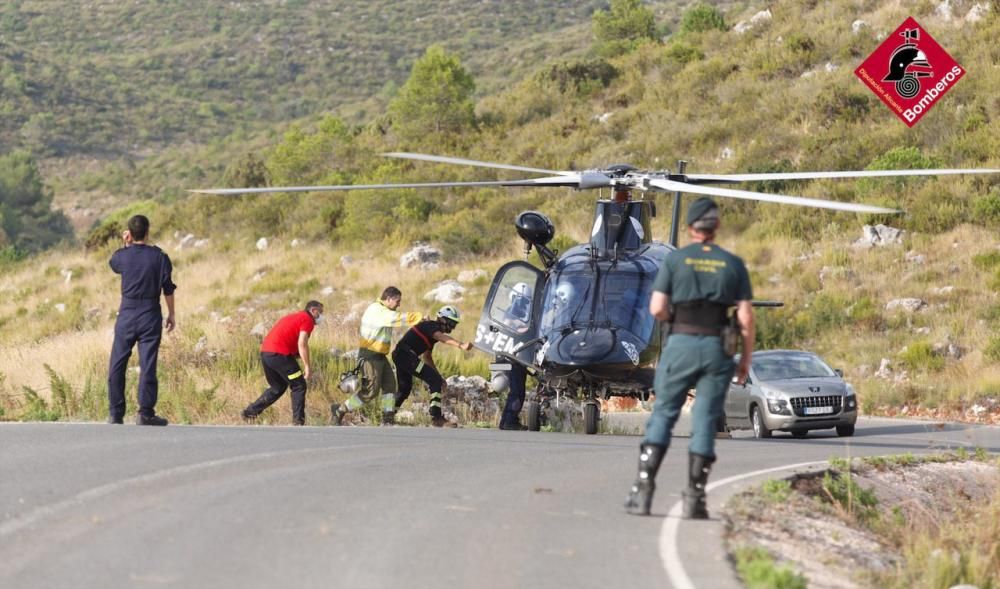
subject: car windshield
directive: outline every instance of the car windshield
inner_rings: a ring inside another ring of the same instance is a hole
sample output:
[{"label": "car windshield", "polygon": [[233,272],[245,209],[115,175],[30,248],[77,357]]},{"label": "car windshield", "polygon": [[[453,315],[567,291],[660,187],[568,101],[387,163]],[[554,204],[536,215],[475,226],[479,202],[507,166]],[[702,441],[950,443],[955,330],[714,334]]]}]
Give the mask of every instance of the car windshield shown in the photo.
[{"label": "car windshield", "polygon": [[765,381],[804,378],[828,377],[837,376],[834,371],[815,355],[809,354],[796,354],[794,355],[778,355],[756,356],[752,359],[753,370],[759,380]]}]

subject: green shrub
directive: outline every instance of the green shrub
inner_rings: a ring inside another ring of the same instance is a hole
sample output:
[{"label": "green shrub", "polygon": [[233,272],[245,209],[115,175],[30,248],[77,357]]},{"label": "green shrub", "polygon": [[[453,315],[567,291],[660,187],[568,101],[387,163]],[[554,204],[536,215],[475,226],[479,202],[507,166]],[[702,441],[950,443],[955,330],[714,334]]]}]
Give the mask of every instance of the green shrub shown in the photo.
[{"label": "green shrub", "polygon": [[983,351],[985,357],[993,361],[1000,361],[1000,335],[992,335]]},{"label": "green shrub", "polygon": [[641,0],[611,0],[609,10],[596,10],[592,17],[592,27],[597,44],[596,49],[601,55],[614,56],[629,52],[643,42],[655,39],[656,32],[655,19],[652,10],[645,6]]},{"label": "green shrub", "polygon": [[859,299],[852,305],[848,308],[847,313],[850,320],[860,327],[870,330],[879,330],[884,327],[885,321],[881,313],[881,308],[870,297],[864,296]]},{"label": "green shrub", "polygon": [[149,200],[133,203],[115,211],[98,221],[88,233],[83,244],[90,250],[97,250],[110,243],[121,244],[121,234],[127,227],[127,222],[133,215],[140,214],[147,216],[150,220],[151,226],[151,238],[155,238],[157,230],[163,231],[164,227],[158,227],[157,223],[162,212],[161,204]]},{"label": "green shrub", "polygon": [[972,260],[973,266],[980,270],[989,271],[1000,268],[1000,252],[989,252],[974,256]]},{"label": "green shrub", "polygon": [[1000,189],[994,189],[989,194],[979,197],[974,201],[973,208],[977,222],[982,225],[988,227],[996,227],[1000,222]]},{"label": "green shrub", "polygon": [[[923,155],[917,147],[898,147],[889,150],[874,159],[865,169],[870,170],[889,170],[898,169],[902,170],[927,169],[942,167],[941,163],[938,158]],[[887,178],[865,178],[857,181],[857,190],[859,194],[885,192],[890,190],[901,191],[910,186],[907,190],[912,190],[912,186],[928,181],[927,177],[899,176]]]},{"label": "green shrub", "polygon": [[748,589],[806,589],[807,581],[805,577],[795,572],[787,566],[777,566],[774,560],[764,549],[744,547],[736,550],[737,570]]},{"label": "green shrub", "polygon": [[849,471],[845,473],[833,473],[827,470],[822,478],[821,485],[825,498],[832,504],[847,514],[856,518],[863,523],[870,523],[879,517],[877,508],[878,500],[873,490],[861,488],[851,475]]},{"label": "green shrub", "polygon": [[699,61],[704,59],[705,55],[701,50],[682,41],[672,41],[667,47],[664,53],[665,59],[684,65],[694,61]]},{"label": "green shrub", "polygon": [[705,3],[698,3],[685,11],[681,18],[680,29],[681,33],[693,33],[713,30],[726,31],[727,27],[723,16],[715,7]]},{"label": "green shrub", "polygon": [[58,421],[61,416],[59,412],[56,408],[50,408],[48,403],[33,389],[27,386],[22,386],[22,390],[24,394],[24,405],[22,411],[18,417],[22,421]]},{"label": "green shrub", "polygon": [[548,80],[554,83],[563,92],[571,91],[584,95],[598,88],[607,88],[619,74],[618,70],[607,61],[598,59],[586,61],[568,62],[553,65],[544,76]]},{"label": "green shrub", "polygon": [[770,479],[762,485],[761,490],[765,498],[771,503],[780,504],[786,502],[791,495],[792,491],[790,480],[782,479]]},{"label": "green shrub", "polygon": [[71,416],[75,414],[77,409],[77,401],[76,394],[68,381],[66,380],[47,364],[43,364],[43,368],[49,378],[52,401],[55,408],[64,416]]},{"label": "green shrub", "polygon": [[917,371],[937,371],[943,369],[946,360],[940,355],[934,352],[932,345],[926,341],[918,341],[908,345],[899,355],[899,361],[910,370]]}]

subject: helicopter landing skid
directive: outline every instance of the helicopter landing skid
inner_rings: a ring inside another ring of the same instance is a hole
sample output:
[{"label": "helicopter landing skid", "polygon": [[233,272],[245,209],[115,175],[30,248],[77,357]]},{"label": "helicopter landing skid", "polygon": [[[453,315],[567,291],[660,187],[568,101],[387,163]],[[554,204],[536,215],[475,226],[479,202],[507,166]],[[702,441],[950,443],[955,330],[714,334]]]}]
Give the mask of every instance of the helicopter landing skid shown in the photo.
[{"label": "helicopter landing skid", "polygon": [[[600,397],[595,389],[579,389],[574,393],[552,386],[540,385],[525,404],[527,429],[531,431],[539,431],[543,426],[572,425],[577,421],[561,409],[571,406],[570,413],[575,413],[576,402],[580,402],[579,409],[582,414],[583,427],[586,434],[590,435],[598,433],[600,418]],[[602,397],[607,399],[607,394]]]}]

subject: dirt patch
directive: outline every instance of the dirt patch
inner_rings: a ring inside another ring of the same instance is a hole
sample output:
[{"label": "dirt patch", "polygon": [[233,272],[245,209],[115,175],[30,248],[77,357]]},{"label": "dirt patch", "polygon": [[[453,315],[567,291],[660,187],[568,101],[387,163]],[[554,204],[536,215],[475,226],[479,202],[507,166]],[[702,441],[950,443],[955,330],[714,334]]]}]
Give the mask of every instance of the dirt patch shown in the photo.
[{"label": "dirt patch", "polygon": [[[901,562],[901,556],[885,522],[905,522],[917,519],[943,522],[956,510],[988,502],[1000,490],[1000,467],[993,462],[955,461],[911,464],[871,464],[854,461],[851,486],[836,470],[794,476],[787,486],[773,481],[733,497],[726,506],[727,547],[731,555],[738,547],[760,547],[769,552],[779,564],[790,566],[807,579],[809,588],[847,589],[873,586],[870,580],[874,575],[890,570]],[[847,509],[837,493],[849,490],[854,494]],[[878,500],[867,507],[862,503],[872,497]]]}]

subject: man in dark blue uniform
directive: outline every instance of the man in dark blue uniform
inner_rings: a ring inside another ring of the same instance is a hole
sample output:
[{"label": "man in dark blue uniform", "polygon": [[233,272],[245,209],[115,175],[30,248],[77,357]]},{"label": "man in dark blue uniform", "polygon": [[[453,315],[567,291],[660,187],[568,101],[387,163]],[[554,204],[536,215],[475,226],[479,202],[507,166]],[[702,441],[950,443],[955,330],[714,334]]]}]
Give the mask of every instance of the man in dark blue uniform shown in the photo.
[{"label": "man in dark blue uniform", "polygon": [[519,415],[522,409],[526,394],[527,369],[523,365],[510,360],[511,368],[509,375],[509,389],[505,404],[498,427],[502,430],[526,430],[527,426],[520,422]]},{"label": "man in dark blue uniform", "polygon": [[[108,386],[109,406],[109,424],[122,424],[126,409],[125,386],[127,365],[134,346],[138,343],[140,370],[138,393],[139,408],[136,420],[137,425],[167,425],[167,420],[155,414],[158,391],[157,370],[157,358],[163,327],[169,332],[175,328],[174,301],[175,285],[171,279],[172,267],[169,257],[157,247],[145,244],[149,229],[149,219],[142,215],[137,215],[128,220],[128,228],[122,235],[124,246],[113,254],[109,263],[112,270],[121,276],[121,301],[110,362]],[[168,315],[163,319],[159,299],[162,291],[167,305]]]},{"label": "man in dark blue uniform", "polygon": [[[508,359],[497,357],[496,362],[508,362],[512,365],[508,375],[509,389],[504,408],[501,415],[498,427],[502,430],[527,430],[526,426],[521,423],[519,417],[525,399],[526,389],[527,370],[523,365]],[[505,323],[510,327],[521,333],[527,330],[531,320],[532,289],[527,283],[519,282],[513,286],[509,295],[511,303],[506,312]]]},{"label": "man in dark blue uniform", "polygon": [[[671,438],[671,433],[691,388],[696,387],[697,392],[692,412],[692,434],[689,446],[688,488],[683,493],[683,518],[706,519],[705,488],[710,468],[716,458],[714,450],[716,424],[723,412],[726,393],[735,370],[739,382],[744,382],[750,365],[754,339],[751,284],[744,261],[713,243],[719,224],[718,208],[711,199],[703,197],[693,203],[686,214],[692,244],[667,254],[654,283],[649,312],[658,320],[669,322],[669,336],[658,363],[654,384],[656,399],[653,412],[647,423],[645,438],[640,448],[638,475],[625,504],[626,510],[634,515],[648,515],[655,487],[654,480]],[[732,349],[725,350],[723,339],[729,308],[735,306],[739,324],[742,356],[738,367],[734,364]]]}]

